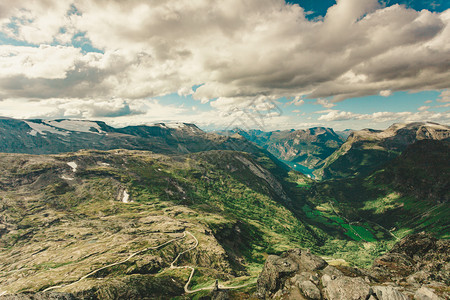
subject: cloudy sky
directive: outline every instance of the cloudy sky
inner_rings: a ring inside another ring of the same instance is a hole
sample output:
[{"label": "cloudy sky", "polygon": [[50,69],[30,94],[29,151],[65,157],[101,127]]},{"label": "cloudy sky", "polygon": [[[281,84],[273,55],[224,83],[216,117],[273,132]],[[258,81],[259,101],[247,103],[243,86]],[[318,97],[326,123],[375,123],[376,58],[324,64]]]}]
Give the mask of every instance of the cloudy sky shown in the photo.
[{"label": "cloudy sky", "polygon": [[384,128],[395,122],[430,121],[450,124],[450,3],[446,0],[320,0],[134,0],[16,0],[0,2],[0,116],[20,118],[67,118],[103,120],[115,126],[161,122],[193,122],[205,129],[240,127],[266,130],[328,126],[339,129]]}]

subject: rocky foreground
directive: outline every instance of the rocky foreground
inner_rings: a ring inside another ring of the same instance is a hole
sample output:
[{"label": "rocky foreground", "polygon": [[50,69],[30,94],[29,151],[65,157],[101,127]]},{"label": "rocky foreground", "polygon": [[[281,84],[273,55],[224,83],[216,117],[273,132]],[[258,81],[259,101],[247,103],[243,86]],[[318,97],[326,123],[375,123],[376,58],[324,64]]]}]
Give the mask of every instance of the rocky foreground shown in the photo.
[{"label": "rocky foreground", "polygon": [[450,299],[449,281],[450,277],[450,240],[438,240],[427,234],[422,233],[408,236],[396,244],[391,251],[375,260],[371,269],[367,270],[340,266],[331,266],[321,258],[312,254],[306,250],[296,249],[285,252],[280,256],[272,255],[268,257],[257,283],[257,296],[261,299],[309,299],[348,300],[364,299],[377,300],[391,300],[416,299],[421,300]]},{"label": "rocky foreground", "polygon": [[[250,299],[285,299],[303,300],[307,299],[322,300],[406,300],[410,299],[423,300],[431,300],[450,299],[450,240],[437,240],[428,234],[422,233],[406,237],[397,243],[392,250],[375,260],[371,269],[366,270],[350,267],[329,265],[326,261],[307,250],[297,249],[286,251],[281,256],[270,255],[267,259],[263,269],[259,276],[257,283],[256,295],[251,293],[216,289],[201,298],[205,300]],[[89,297],[80,297],[70,293],[41,293],[0,296],[0,299],[11,300],[55,300],[94,299]]]}]

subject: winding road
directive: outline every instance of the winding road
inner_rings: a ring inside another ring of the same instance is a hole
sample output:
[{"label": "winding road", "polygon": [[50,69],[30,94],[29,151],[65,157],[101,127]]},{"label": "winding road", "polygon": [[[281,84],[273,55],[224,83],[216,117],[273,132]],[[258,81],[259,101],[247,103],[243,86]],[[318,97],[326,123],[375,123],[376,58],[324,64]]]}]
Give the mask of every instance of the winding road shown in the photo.
[{"label": "winding road", "polygon": [[143,252],[150,250],[157,250],[175,241],[180,240],[186,237],[186,232],[185,230],[182,237],[178,237],[168,241],[162,244],[155,246],[148,247],[142,250],[133,253],[129,256],[125,260],[107,265],[97,269],[80,278],[78,280],[68,284],[64,284],[50,287],[42,291],[44,292],[49,291],[51,290],[69,286],[74,284],[89,277],[90,276],[104,269],[117,265],[122,264],[128,261],[135,256]]},{"label": "winding road", "polygon": [[[191,266],[175,266],[176,263],[182,255],[197,248],[199,244],[198,240],[192,233],[188,231],[184,231],[183,236],[172,239],[166,242],[156,246],[148,247],[139,251],[135,252],[130,255],[124,260],[104,266],[94,270],[75,281],[71,283],[58,285],[46,288],[42,291],[45,292],[69,286],[77,283],[91,276],[100,271],[110,267],[125,263],[135,256],[141,253],[145,252],[149,250],[157,250],[171,243],[185,238],[189,235],[195,240],[195,244],[190,248],[184,251],[179,253],[171,263],[169,268],[165,269],[161,273],[165,272],[170,269],[190,269],[191,271],[188,279],[184,287],[184,291],[189,294],[194,293],[205,290],[212,290],[216,288],[216,284],[215,283],[210,286],[193,290],[188,289],[191,282],[195,271],[195,267]],[[242,288],[254,283],[253,281],[246,284],[241,285],[237,286],[225,286],[218,283],[217,288],[226,290],[233,289],[237,289]]]}]

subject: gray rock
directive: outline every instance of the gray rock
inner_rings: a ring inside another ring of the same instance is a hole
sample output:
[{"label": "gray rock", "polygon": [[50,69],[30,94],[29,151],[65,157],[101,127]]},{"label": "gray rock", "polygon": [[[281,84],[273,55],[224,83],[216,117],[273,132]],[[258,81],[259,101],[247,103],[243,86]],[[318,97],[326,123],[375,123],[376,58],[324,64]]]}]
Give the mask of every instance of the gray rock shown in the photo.
[{"label": "gray rock", "polygon": [[428,283],[432,277],[432,275],[430,272],[424,271],[419,271],[407,277],[406,281],[409,283]]},{"label": "gray rock", "polygon": [[[326,299],[331,300],[364,300],[368,299],[373,292],[370,286],[363,279],[358,277],[353,278],[351,277],[343,276],[334,280],[328,281],[325,289],[325,293]],[[327,274],[323,276],[328,276]]]},{"label": "gray rock", "polygon": [[313,271],[320,270],[324,268],[328,265],[325,260],[322,259],[322,258],[312,254],[311,252],[307,251],[301,251],[300,260],[300,266],[302,270],[308,270]]},{"label": "gray rock", "polygon": [[318,285],[320,280],[319,279],[317,276],[318,275],[311,275],[309,278],[309,280],[315,284],[316,285]]},{"label": "gray rock", "polygon": [[434,291],[426,287],[420,287],[422,288],[418,289],[414,295],[414,299],[417,300],[442,300],[444,299],[440,297],[435,294]]},{"label": "gray rock", "polygon": [[330,265],[328,265],[322,270],[323,274],[326,274],[331,276],[333,275],[337,277],[343,276],[343,273],[335,267]]},{"label": "gray rock", "polygon": [[279,290],[280,290],[287,278],[291,275],[298,270],[298,264],[294,261],[288,257],[281,257],[273,255],[269,255],[267,259],[262,272],[260,274],[257,281],[257,289],[258,297],[263,298],[268,294],[274,293]]},{"label": "gray rock", "polygon": [[374,287],[373,288],[374,292],[379,300],[408,300],[408,298],[397,289],[393,287],[389,286],[376,286]]},{"label": "gray rock", "polygon": [[293,284],[298,286],[299,283],[312,280],[318,282],[318,275],[316,271],[324,269],[327,265],[326,261],[319,257],[314,255],[309,251],[298,249],[295,249],[284,252],[281,256],[270,255],[267,259],[262,272],[261,272],[257,282],[257,297],[264,298],[274,294],[281,289],[285,288],[289,290],[289,284]]},{"label": "gray rock", "polygon": [[331,276],[327,274],[323,275],[321,279],[322,283],[323,286],[326,287],[328,286],[329,282],[333,281],[332,280]]},{"label": "gray rock", "polygon": [[315,275],[315,273],[311,272],[301,272],[297,274],[291,278],[291,281],[295,284],[299,284],[301,282],[309,280],[310,278],[311,277]]},{"label": "gray rock", "polygon": [[304,282],[300,283],[299,287],[304,295],[313,300],[319,300],[321,299],[321,295],[320,291],[315,284],[310,281],[302,281]]}]

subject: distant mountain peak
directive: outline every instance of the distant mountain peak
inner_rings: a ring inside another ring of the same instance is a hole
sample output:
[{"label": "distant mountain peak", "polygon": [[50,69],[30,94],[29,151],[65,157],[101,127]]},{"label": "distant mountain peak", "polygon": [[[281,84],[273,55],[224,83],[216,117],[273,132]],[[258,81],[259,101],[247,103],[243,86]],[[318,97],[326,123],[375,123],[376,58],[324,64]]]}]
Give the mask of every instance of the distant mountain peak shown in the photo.
[{"label": "distant mountain peak", "polygon": [[419,140],[450,140],[450,126],[442,125],[432,122],[413,122],[411,123],[396,123],[384,130],[365,129],[352,132],[345,143],[332,155],[325,160],[322,168],[316,171],[316,176],[324,178],[337,178],[358,175],[372,170],[377,166],[390,160],[396,157],[408,146]]}]

